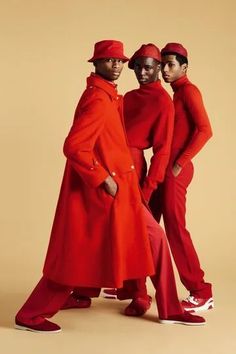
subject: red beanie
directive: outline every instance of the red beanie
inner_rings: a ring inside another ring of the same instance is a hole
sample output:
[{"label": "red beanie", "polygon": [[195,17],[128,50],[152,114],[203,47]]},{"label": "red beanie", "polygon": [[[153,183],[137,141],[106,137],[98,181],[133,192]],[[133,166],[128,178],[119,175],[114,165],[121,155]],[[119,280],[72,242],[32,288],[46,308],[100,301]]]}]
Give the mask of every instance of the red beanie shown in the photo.
[{"label": "red beanie", "polygon": [[94,53],[92,58],[87,61],[89,62],[93,62],[98,59],[113,58],[120,59],[126,62],[130,59],[126,57],[123,52],[123,43],[119,41],[113,40],[104,40],[99,42],[95,43],[94,48]]},{"label": "red beanie", "polygon": [[159,48],[154,45],[155,44],[150,43],[148,44],[143,44],[134,54],[129,61],[128,66],[130,69],[134,69],[134,65],[135,59],[139,58],[140,57],[149,57],[155,59],[160,62],[161,60],[161,56]]},{"label": "red beanie", "polygon": [[161,50],[161,54],[164,55],[166,54],[164,53],[175,53],[181,55],[186,58],[188,57],[188,55],[187,51],[181,44],[177,43],[169,43]]}]

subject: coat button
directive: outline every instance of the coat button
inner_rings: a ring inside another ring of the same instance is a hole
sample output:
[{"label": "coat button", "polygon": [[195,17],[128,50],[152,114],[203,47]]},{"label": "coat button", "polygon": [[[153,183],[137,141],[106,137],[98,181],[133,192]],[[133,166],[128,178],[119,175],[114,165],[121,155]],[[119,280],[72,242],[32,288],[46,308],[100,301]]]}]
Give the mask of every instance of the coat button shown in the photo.
[{"label": "coat button", "polygon": [[131,169],[135,169],[135,166],[133,165],[131,165]]},{"label": "coat button", "polygon": [[113,171],[112,173],[111,171],[111,175],[114,176],[117,174]]},{"label": "coat button", "polygon": [[94,87],[93,86],[89,86],[90,89]]},{"label": "coat button", "polygon": [[90,170],[94,170],[94,167],[90,167]]}]

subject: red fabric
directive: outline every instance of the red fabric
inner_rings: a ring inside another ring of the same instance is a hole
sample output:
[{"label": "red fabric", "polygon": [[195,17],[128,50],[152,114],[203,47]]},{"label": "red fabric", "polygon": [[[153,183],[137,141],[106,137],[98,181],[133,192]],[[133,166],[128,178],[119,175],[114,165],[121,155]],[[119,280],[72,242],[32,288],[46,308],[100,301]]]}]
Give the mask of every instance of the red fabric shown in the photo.
[{"label": "red fabric", "polygon": [[147,57],[155,59],[160,62],[161,62],[161,56],[159,48],[154,45],[155,44],[150,43],[148,44],[143,44],[134,54],[129,61],[128,66],[130,69],[134,69],[134,65],[135,59],[139,58],[140,57]]},{"label": "red fabric", "polygon": [[[198,89],[190,82],[186,76],[184,76],[172,84],[174,90],[175,122],[170,161],[167,168],[164,182],[152,195],[149,205],[154,216],[158,222],[162,214],[169,243],[181,280],[184,285],[189,291],[193,295],[198,297],[207,298],[212,296],[211,284],[204,281],[204,273],[200,266],[199,260],[190,235],[186,227],[186,221],[185,217],[186,211],[186,198],[187,188],[193,177],[193,166],[191,160],[201,149],[212,134],[211,128],[208,117],[203,104],[201,95]],[[172,169],[175,162],[179,163],[182,167],[181,173],[176,177],[173,176]]]},{"label": "red fabric", "polygon": [[171,84],[174,91],[174,97],[173,97],[175,109],[175,121],[171,156],[176,155],[176,161],[182,167],[186,165],[201,149],[212,135],[212,132],[208,116],[205,109],[200,91],[199,89],[188,80],[187,76],[183,76]]},{"label": "red fabric", "polygon": [[[146,207],[142,205],[142,216],[145,221],[146,228],[151,246],[153,259],[155,266],[155,275],[151,278],[154,286],[157,291],[156,297],[159,315],[162,319],[169,316],[182,313],[182,309],[178,300],[174,276],[170,256],[169,250],[164,232],[154,219]],[[51,317],[57,313],[63,306],[65,302],[72,290],[72,287],[65,286],[55,283],[50,280],[43,277],[39,282],[25,303],[16,315],[17,320],[29,325],[43,322],[45,317]],[[124,282],[124,288],[118,290],[119,298],[122,299],[142,297],[147,297],[145,282],[143,278],[136,281],[132,280]],[[99,296],[100,289],[94,288],[76,287],[73,291],[76,297],[82,296],[95,297]]]},{"label": "red fabric", "polygon": [[183,44],[175,43],[169,43],[161,50],[161,54],[164,55],[166,53],[176,53],[181,55],[187,58],[188,56],[187,50],[181,45]]},{"label": "red fabric", "polygon": [[[115,86],[96,75],[88,77],[88,86],[81,98],[75,113],[74,122],[69,134],[65,141],[64,150],[68,160],[66,166],[46,259],[44,269],[44,275],[55,282],[71,286],[90,287],[121,287],[125,279],[141,278],[154,273],[152,257],[143,216],[142,205],[137,178],[128,146],[126,140],[120,114],[120,97],[117,93]],[[110,173],[118,184],[118,192],[114,198],[107,194],[101,184]]]},{"label": "red fabric", "polygon": [[193,166],[192,162],[187,163],[183,168],[178,176],[174,177],[172,172],[173,160],[171,160],[168,167],[165,180],[153,194],[150,201],[149,205],[153,214],[158,221],[160,218],[162,213],[166,232],[169,243],[180,277],[182,283],[191,294],[197,297],[208,298],[212,296],[211,284],[204,281],[204,273],[200,266],[199,260],[196,251],[192,242],[190,234],[186,227],[186,222],[185,218],[186,210],[186,200],[187,188],[193,177]]},{"label": "red fabric", "polygon": [[[150,213],[147,208],[143,207],[147,229],[152,250],[152,252],[155,268],[155,275],[151,277],[153,285],[156,290],[156,300],[159,316],[161,318],[166,318],[169,316],[182,313],[183,311],[179,302],[176,287],[173,269],[169,249],[167,242],[166,236],[163,230]],[[139,289],[143,290],[142,281],[139,279],[136,285],[134,281],[125,281],[123,289],[118,289],[118,298],[122,299],[129,298],[133,298]]]},{"label": "red fabric", "polygon": [[[152,147],[153,151],[153,154],[147,176],[141,185],[145,199],[149,200],[151,194],[158,184],[163,181],[166,167],[169,159],[171,141],[173,132],[174,116],[174,110],[172,100],[162,86],[159,80],[149,84],[141,85],[139,89],[133,90],[125,94],[124,99],[124,115],[126,131],[130,147],[142,150]],[[134,154],[133,156],[138,175],[140,176],[139,165]]]},{"label": "red fabric", "polygon": [[113,40],[104,40],[99,42],[95,43],[94,49],[94,53],[92,58],[87,61],[89,62],[93,62],[98,59],[111,58],[121,59],[125,62],[129,60],[130,59],[126,57],[123,52],[123,43],[119,41]]},{"label": "red fabric", "polygon": [[18,312],[16,316],[17,320],[27,325],[38,324],[44,322],[45,318],[49,318],[56,314],[63,305],[69,296],[72,290],[72,288],[55,283],[49,280],[44,277],[42,277],[29,297],[25,303],[22,307]]}]

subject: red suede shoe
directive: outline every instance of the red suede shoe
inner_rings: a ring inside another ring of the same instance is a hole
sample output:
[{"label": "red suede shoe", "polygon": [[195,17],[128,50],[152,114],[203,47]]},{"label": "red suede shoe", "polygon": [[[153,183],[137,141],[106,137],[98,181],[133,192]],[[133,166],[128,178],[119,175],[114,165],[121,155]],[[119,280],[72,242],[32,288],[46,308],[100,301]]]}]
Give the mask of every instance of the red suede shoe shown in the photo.
[{"label": "red suede shoe", "polygon": [[107,288],[103,289],[103,295],[105,298],[116,299],[117,297],[117,289],[115,288],[108,288],[106,289]]},{"label": "red suede shoe", "polygon": [[212,297],[204,299],[205,298],[200,298],[189,295],[186,299],[181,302],[181,304],[185,311],[192,312],[206,311],[206,310],[215,308],[214,307],[214,302]]},{"label": "red suede shoe", "polygon": [[20,330],[24,330],[39,333],[56,333],[61,332],[61,327],[56,324],[45,319],[45,321],[39,324],[36,324],[28,325],[21,322],[16,319],[15,324],[15,328]]},{"label": "red suede shoe", "polygon": [[152,300],[151,296],[147,295],[149,296],[146,298],[139,297],[135,299],[133,299],[131,303],[125,308],[124,314],[127,316],[141,316],[145,314],[150,307],[152,302]]},{"label": "red suede shoe", "polygon": [[175,315],[167,317],[169,318],[163,319],[159,319],[159,323],[164,324],[180,324],[192,326],[196,326],[205,325],[206,322],[204,318],[200,316],[196,316],[191,314],[190,313],[185,311],[183,314]]},{"label": "red suede shoe", "polygon": [[61,309],[63,310],[67,309],[78,308],[89,308],[91,305],[91,298],[85,296],[81,296],[77,297],[73,296],[73,294],[70,294],[70,295],[64,304]]}]

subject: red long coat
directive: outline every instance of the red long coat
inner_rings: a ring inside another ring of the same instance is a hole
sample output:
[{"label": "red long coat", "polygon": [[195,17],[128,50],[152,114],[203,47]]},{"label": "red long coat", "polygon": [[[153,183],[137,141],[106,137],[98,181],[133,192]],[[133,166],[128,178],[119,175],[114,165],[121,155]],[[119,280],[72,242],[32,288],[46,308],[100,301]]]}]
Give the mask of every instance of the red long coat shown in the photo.
[{"label": "red long coat", "polygon": [[[75,113],[74,123],[64,145],[64,151],[67,161],[49,245],[44,267],[44,275],[48,278],[59,283],[72,286],[97,287],[122,287],[124,280],[138,278],[154,273],[152,257],[142,210],[142,205],[137,178],[127,143],[121,118],[121,98],[117,93],[115,86],[96,75],[92,74],[87,80],[87,87],[80,100]],[[108,175],[112,176],[118,184],[118,191],[115,198],[106,193],[102,183]]]}]

